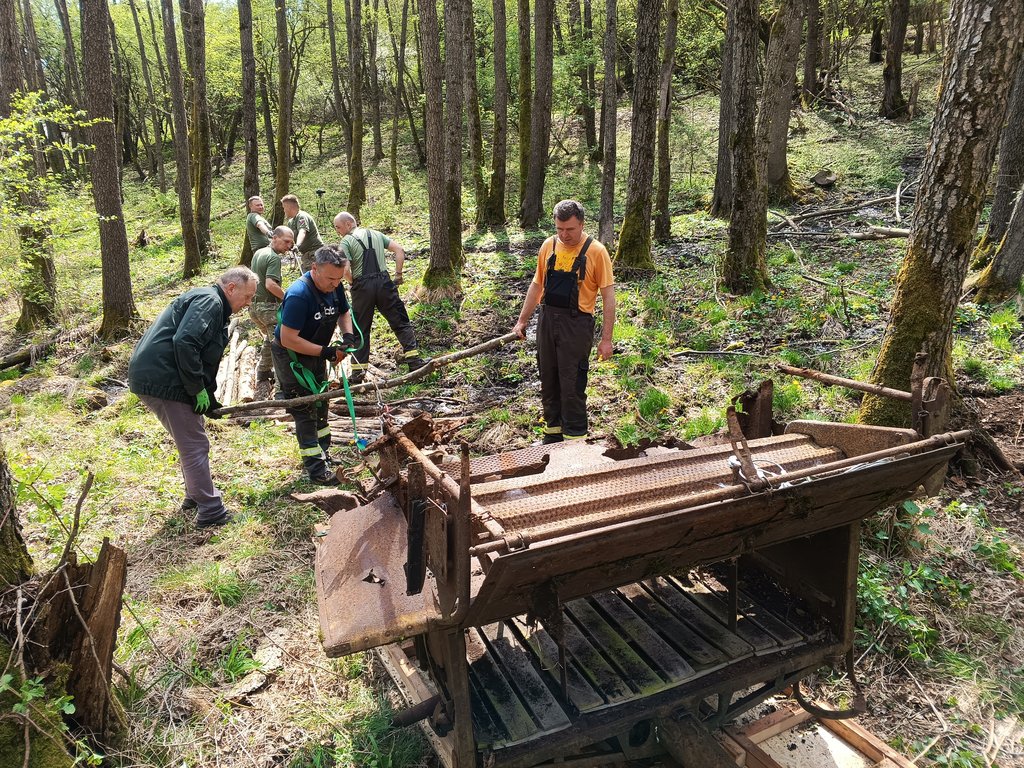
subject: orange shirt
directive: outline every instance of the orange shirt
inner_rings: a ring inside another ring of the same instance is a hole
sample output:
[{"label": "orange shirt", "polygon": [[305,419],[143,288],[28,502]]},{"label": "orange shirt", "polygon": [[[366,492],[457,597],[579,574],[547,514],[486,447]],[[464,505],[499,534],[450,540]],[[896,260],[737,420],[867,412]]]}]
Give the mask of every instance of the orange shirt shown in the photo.
[{"label": "orange shirt", "polygon": [[[601,288],[610,287],[613,283],[612,264],[607,250],[596,238],[591,244],[586,254],[586,268],[584,279],[579,285],[579,294],[578,307],[580,312],[594,314],[597,294]],[[541,287],[541,302],[543,302],[543,290],[548,259],[554,245],[556,254],[555,268],[561,271],[570,271],[575,260],[588,236],[584,231],[578,245],[571,247],[566,246],[555,237],[546,239],[539,252],[538,263],[533,282]]]}]

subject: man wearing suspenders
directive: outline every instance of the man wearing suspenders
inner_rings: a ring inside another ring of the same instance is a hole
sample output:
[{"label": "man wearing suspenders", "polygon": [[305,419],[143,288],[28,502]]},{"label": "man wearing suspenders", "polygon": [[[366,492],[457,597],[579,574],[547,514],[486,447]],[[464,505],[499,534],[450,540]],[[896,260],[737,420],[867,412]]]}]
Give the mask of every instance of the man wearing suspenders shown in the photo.
[{"label": "man wearing suspenders", "polygon": [[542,406],[545,423],[543,444],[586,438],[588,430],[586,395],[590,351],[594,340],[596,295],[601,292],[603,319],[597,353],[599,361],[611,358],[615,308],[615,301],[611,260],[606,248],[584,232],[584,208],[578,201],[564,199],[554,207],[554,222],[557,235],[546,240],[539,252],[537,268],[513,331],[525,340],[525,330],[538,304],[543,304],[537,326],[537,354],[541,385]]},{"label": "man wearing suspenders", "polygon": [[[348,267],[347,260],[332,246],[323,246],[315,252],[311,269],[290,285],[285,292],[272,349],[274,368],[279,387],[278,399],[290,399],[324,392],[327,387],[327,363],[339,364],[354,344],[349,306],[341,281]],[[311,482],[323,485],[337,485],[338,478],[328,465],[328,451],[332,438],[328,418],[327,400],[287,409],[294,420],[296,435],[304,468]],[[330,344],[338,327],[343,332],[342,343]]]},{"label": "man wearing suspenders", "polygon": [[[334,219],[335,230],[342,238],[340,247],[349,260],[351,268],[351,286],[352,308],[356,325],[363,337],[361,346],[353,355],[353,372],[350,382],[361,382],[368,366],[371,328],[375,310],[379,310],[391,327],[403,349],[403,356],[400,362],[412,371],[422,367],[429,362],[420,355],[413,326],[396,286],[401,284],[405,253],[399,244],[378,231],[358,226],[354,215],[342,210]],[[385,251],[393,252],[395,259],[396,269],[394,281],[388,274],[385,259]]]}]

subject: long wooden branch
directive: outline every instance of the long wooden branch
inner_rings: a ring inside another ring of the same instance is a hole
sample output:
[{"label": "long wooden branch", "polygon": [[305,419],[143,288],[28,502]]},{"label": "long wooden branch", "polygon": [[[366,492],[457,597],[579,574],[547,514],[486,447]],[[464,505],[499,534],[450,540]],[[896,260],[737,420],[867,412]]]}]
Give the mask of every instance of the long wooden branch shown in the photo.
[{"label": "long wooden branch", "polygon": [[[447,365],[500,347],[505,344],[518,338],[515,333],[511,332],[472,347],[434,358],[427,365],[403,375],[397,376],[382,382],[366,382],[351,386],[350,391],[354,394],[382,389],[387,389],[414,382]],[[284,400],[267,400],[223,407],[210,413],[213,417],[248,411],[292,408],[319,402],[344,397],[344,388],[338,388],[319,394]]]},{"label": "long wooden branch", "polygon": [[5,356],[0,358],[0,370],[24,364],[31,364],[43,356],[53,346],[59,343],[67,343],[77,341],[85,337],[97,333],[97,327],[94,323],[68,332],[58,333],[38,343],[28,345]]},{"label": "long wooden branch", "polygon": [[860,241],[877,240],[909,237],[910,229],[869,226],[866,230],[856,231],[835,230],[817,231],[798,229],[769,231],[767,235],[775,237],[783,236],[788,237],[792,236],[803,237],[820,237],[835,240],[851,239]]}]

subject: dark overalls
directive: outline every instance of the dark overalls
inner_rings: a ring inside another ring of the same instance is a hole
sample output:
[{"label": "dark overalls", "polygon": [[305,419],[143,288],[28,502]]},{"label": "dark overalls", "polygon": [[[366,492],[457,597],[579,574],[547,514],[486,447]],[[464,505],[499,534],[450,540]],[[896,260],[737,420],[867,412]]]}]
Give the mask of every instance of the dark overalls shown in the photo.
[{"label": "dark overalls", "polygon": [[[298,445],[304,468],[312,480],[330,473],[326,460],[331,441],[331,432],[328,422],[328,405],[325,400],[302,406],[285,409],[293,418]],[[279,385],[277,399],[290,399],[316,393],[316,388],[299,379],[306,376],[300,372],[303,367],[319,384],[326,380],[326,362],[323,358],[299,354],[282,346],[275,337],[272,347],[273,362]],[[314,318],[317,322],[316,330],[308,341],[321,345],[327,345],[331,341],[339,319],[339,307],[332,294],[328,294],[332,300],[328,303],[324,294],[317,290],[307,272],[300,279],[319,306]],[[293,367],[293,363],[301,367],[298,375]]]},{"label": "dark overalls", "polygon": [[419,358],[419,353],[414,329],[405,306],[391,277],[383,267],[383,254],[378,254],[373,245],[372,233],[365,229],[366,242],[351,234],[362,249],[362,270],[360,276],[354,279],[351,288],[352,312],[356,324],[363,334],[363,344],[353,355],[353,373],[367,370],[370,351],[370,338],[375,310],[379,310],[388,322],[404,351],[403,358]]},{"label": "dark overalls", "polygon": [[569,440],[586,437],[588,430],[586,395],[590,353],[593,343],[595,324],[593,314],[579,312],[579,286],[586,274],[586,253],[593,241],[589,236],[569,271],[555,270],[557,238],[553,243],[545,274],[543,304],[538,321],[537,336],[537,353],[541,387],[541,397],[546,436],[561,435]]}]

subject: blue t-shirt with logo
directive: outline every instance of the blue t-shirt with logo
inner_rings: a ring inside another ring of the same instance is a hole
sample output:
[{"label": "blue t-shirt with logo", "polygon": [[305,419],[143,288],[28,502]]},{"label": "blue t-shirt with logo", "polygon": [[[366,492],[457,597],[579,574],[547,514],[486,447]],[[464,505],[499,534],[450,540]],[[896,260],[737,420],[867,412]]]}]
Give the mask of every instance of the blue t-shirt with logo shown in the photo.
[{"label": "blue t-shirt with logo", "polygon": [[[276,338],[280,343],[280,329],[281,325],[298,330],[300,338],[321,345],[329,343],[339,318],[349,311],[350,307],[341,283],[333,292],[324,294],[313,285],[311,274],[307,272],[302,277],[291,284],[285,292],[281,310],[281,319],[275,331]],[[325,318],[333,318],[333,322],[325,322]]]}]

